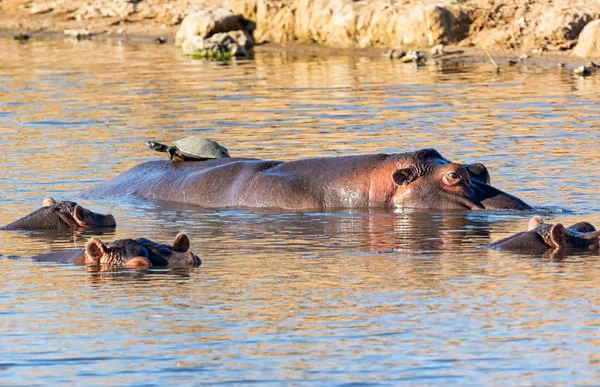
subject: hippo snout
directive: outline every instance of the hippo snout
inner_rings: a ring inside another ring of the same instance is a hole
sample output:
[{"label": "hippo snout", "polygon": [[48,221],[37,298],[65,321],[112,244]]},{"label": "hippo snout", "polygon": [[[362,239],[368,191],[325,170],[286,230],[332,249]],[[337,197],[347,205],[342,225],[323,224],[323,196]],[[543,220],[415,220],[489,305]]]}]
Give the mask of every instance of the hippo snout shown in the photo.
[{"label": "hippo snout", "polygon": [[113,215],[111,214],[107,214],[106,216],[105,214],[104,225],[104,226],[109,227],[115,227],[116,225],[116,221]]},{"label": "hippo snout", "polygon": [[484,209],[493,210],[503,210],[507,209],[512,210],[530,210],[533,208],[522,200],[485,183],[473,179],[473,201],[478,204]]}]

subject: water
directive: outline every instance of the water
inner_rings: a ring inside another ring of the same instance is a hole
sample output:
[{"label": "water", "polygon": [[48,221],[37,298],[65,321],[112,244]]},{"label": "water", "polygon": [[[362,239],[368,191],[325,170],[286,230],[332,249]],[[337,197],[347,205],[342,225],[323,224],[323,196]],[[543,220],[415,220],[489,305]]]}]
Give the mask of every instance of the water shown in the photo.
[{"label": "water", "polygon": [[[167,243],[180,231],[187,232],[204,266],[190,271],[89,273],[82,267],[34,263],[27,256],[84,245],[91,232],[80,235],[15,232],[0,232],[0,323],[0,385],[8,385],[283,385],[542,385],[600,385],[600,257],[594,252],[574,252],[562,260],[492,251],[480,247],[525,228],[531,215],[507,212],[420,212],[350,211],[331,213],[232,209],[210,210],[181,205],[119,199],[104,201],[78,201],[94,211],[115,213],[119,228],[98,235],[104,240],[142,236]],[[404,151],[433,146],[452,161],[486,163],[495,185],[542,209],[550,221],[600,223],[600,149],[598,145],[600,120],[600,77],[574,78],[568,68],[505,66],[497,77],[487,63],[444,62],[417,68],[380,58],[305,56],[291,52],[263,51],[254,60],[223,63],[184,60],[172,47],[126,42],[35,40],[24,44],[3,38],[0,47],[0,181],[0,224],[5,224],[38,208],[47,193],[59,199],[75,199],[79,191],[144,161],[162,157],[145,148],[146,139],[172,140],[196,133],[223,143],[233,155],[281,159]]]}]

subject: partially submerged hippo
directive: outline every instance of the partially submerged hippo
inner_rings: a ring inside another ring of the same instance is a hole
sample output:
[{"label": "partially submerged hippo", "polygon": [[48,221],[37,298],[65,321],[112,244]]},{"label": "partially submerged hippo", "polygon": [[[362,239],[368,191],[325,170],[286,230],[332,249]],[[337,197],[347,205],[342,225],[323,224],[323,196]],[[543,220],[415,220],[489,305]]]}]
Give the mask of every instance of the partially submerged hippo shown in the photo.
[{"label": "partially submerged hippo", "polygon": [[14,222],[0,228],[2,230],[50,230],[81,229],[105,227],[115,227],[116,223],[114,217],[109,214],[102,214],[96,213],[85,208],[72,201],[62,201],[58,202],[48,195],[43,202],[43,207]]},{"label": "partially submerged hippo", "polygon": [[237,158],[227,158],[198,162],[172,163],[168,161],[152,161],[140,164],[109,181],[85,191],[83,196],[97,198],[134,194],[143,198],[187,203],[208,207],[274,207],[286,209],[383,208],[453,209],[497,209],[528,210],[532,208],[524,202],[490,185],[489,173],[484,165],[479,163],[466,165],[453,163],[432,148],[399,154],[385,154],[305,159],[287,162]]},{"label": "partially submerged hippo", "polygon": [[98,237],[91,237],[84,248],[41,254],[31,258],[36,261],[45,262],[68,263],[106,270],[122,268],[145,269],[152,267],[164,267],[175,268],[196,267],[201,265],[201,259],[189,251],[190,241],[186,234],[181,233],[176,236],[172,245],[160,244],[144,238],[130,239],[122,239],[107,243],[103,243]]},{"label": "partially submerged hippo", "polygon": [[585,222],[580,222],[565,228],[561,223],[553,224],[545,224],[540,217],[535,217],[529,222],[528,231],[518,233],[488,245],[488,247],[501,250],[536,253],[543,253],[549,250],[554,250],[566,248],[582,248],[597,249],[600,244],[600,232],[596,231],[595,227],[589,223]]}]

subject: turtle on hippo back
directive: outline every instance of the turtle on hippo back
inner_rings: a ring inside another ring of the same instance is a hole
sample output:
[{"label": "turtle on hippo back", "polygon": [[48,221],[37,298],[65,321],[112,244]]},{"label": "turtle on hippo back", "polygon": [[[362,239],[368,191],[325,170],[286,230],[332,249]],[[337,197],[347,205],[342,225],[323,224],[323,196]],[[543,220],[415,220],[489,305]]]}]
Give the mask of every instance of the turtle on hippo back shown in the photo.
[{"label": "turtle on hippo back", "polygon": [[226,148],[222,146],[215,141],[197,136],[191,136],[183,139],[174,141],[172,146],[168,146],[158,142],[152,141],[147,142],[148,147],[156,151],[167,153],[169,159],[176,162],[189,161],[202,161],[221,158],[230,158],[229,154]]}]

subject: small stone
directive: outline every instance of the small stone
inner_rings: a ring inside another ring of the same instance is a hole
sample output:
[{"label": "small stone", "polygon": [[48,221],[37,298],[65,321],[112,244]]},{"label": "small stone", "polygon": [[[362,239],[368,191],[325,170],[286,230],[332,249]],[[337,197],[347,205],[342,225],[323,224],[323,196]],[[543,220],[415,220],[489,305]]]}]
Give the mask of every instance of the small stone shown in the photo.
[{"label": "small stone", "polygon": [[26,41],[30,39],[30,34],[24,32],[21,32],[13,34],[13,39],[15,40],[22,41]]},{"label": "small stone", "polygon": [[122,34],[125,32],[124,28],[121,28],[117,30],[117,34],[121,35]]},{"label": "small stone", "polygon": [[400,49],[392,49],[389,51],[384,52],[383,56],[387,57],[391,59],[399,59],[405,56],[406,54],[406,52],[404,50]]},{"label": "small stone", "polygon": [[524,60],[529,58],[530,56],[528,54],[524,53],[525,54],[521,54],[519,57],[519,60]]},{"label": "small stone", "polygon": [[567,65],[566,64],[565,62],[559,62],[558,65],[558,67],[563,68]]},{"label": "small stone", "polygon": [[399,59],[405,56],[407,52],[401,49],[399,50],[393,50],[392,57],[394,59]]},{"label": "small stone", "polygon": [[431,51],[430,51],[432,55],[444,55],[445,53],[444,46],[442,43],[431,48]]},{"label": "small stone", "polygon": [[424,54],[418,51],[410,49],[404,56],[401,57],[402,62],[407,63],[413,62],[417,63],[420,62],[424,62],[426,59]]},{"label": "small stone", "polygon": [[63,35],[76,39],[85,39],[90,37],[93,35],[91,31],[84,29],[67,29],[63,31]]},{"label": "small stone", "polygon": [[163,44],[167,43],[167,39],[166,38],[161,36],[162,37],[158,37],[155,39],[155,43],[158,44]]},{"label": "small stone", "polygon": [[580,76],[586,77],[587,76],[591,76],[593,73],[594,72],[591,67],[585,66],[580,66],[574,70],[574,74]]},{"label": "small stone", "polygon": [[508,61],[509,65],[516,65],[518,62],[518,60],[516,59],[509,59]]}]

